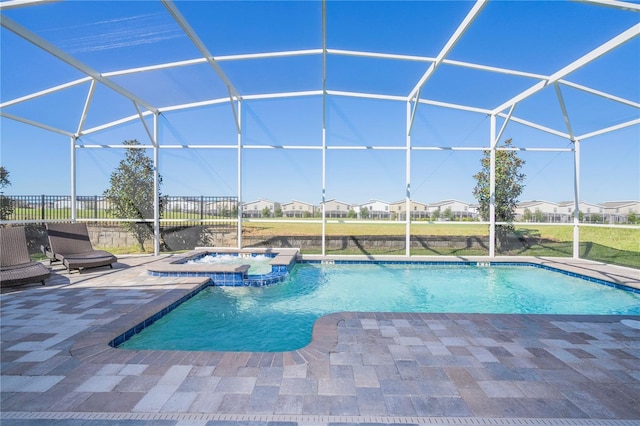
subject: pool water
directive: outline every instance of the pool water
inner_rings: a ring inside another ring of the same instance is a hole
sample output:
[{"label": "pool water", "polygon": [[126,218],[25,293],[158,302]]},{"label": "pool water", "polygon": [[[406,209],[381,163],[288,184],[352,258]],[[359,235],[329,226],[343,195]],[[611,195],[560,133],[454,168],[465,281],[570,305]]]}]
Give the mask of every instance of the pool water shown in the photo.
[{"label": "pool water", "polygon": [[375,264],[357,265],[325,265],[304,263],[296,265],[285,283],[263,287],[208,287],[149,327],[122,344],[120,348],[139,349],[238,351],[287,351],[302,348],[310,342],[313,324],[323,314],[345,311],[396,312],[582,314],[640,314],[640,294],[622,290],[547,270],[524,266],[501,266],[497,267],[398,265]]},{"label": "pool water", "polygon": [[188,264],[200,264],[223,265],[249,265],[250,267],[248,273],[251,275],[264,275],[269,274],[272,270],[270,263],[273,259],[273,257],[260,254],[243,257],[237,255],[225,254],[210,254],[185,262]]}]

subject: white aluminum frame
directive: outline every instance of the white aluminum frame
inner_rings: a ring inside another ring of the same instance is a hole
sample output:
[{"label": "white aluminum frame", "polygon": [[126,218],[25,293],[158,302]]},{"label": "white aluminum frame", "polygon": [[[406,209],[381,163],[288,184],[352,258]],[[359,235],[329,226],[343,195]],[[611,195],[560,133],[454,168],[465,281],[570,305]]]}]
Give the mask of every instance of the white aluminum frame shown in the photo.
[{"label": "white aluminum frame", "polygon": [[[327,47],[326,0],[322,0],[321,28],[322,32],[322,47],[318,49],[243,54],[214,57],[172,0],[161,0],[162,4],[201,54],[201,58],[109,72],[101,74],[39,36],[3,15],[0,22],[2,26],[86,75],[73,81],[0,103],[0,116],[62,135],[70,137],[72,219],[76,221],[76,149],[132,148],[121,144],[94,145],[81,143],[82,137],[137,120],[141,122],[152,144],[134,147],[153,150],[154,178],[154,191],[158,193],[159,150],[164,149],[237,149],[238,218],[237,216],[238,248],[242,248],[242,154],[244,149],[269,149],[320,150],[322,157],[322,254],[326,255],[326,154],[328,150],[396,150],[405,152],[406,210],[406,256],[410,256],[411,219],[409,214],[411,203],[411,151],[418,150],[490,151],[490,212],[489,229],[490,241],[489,256],[495,257],[495,198],[495,170],[496,152],[501,149],[497,145],[508,124],[514,122],[569,140],[574,144],[574,148],[505,148],[509,150],[558,152],[574,152],[574,184],[573,257],[579,259],[579,227],[578,214],[580,179],[580,141],[631,126],[640,125],[639,118],[581,135],[574,135],[568,111],[562,95],[561,86],[566,86],[640,110],[640,103],[572,82],[566,79],[569,74],[636,37],[640,34],[640,23],[626,30],[550,75],[544,75],[447,59],[449,53],[482,12],[489,0],[477,0],[435,58],[400,54],[332,49]],[[406,134],[404,146],[327,146],[326,104],[328,96],[345,97],[402,102],[406,103]],[[243,145],[242,101],[300,97],[322,97],[322,145]],[[184,104],[160,107],[153,105],[112,81],[110,77],[198,65],[207,62],[227,88],[228,97]],[[422,89],[441,64],[535,79],[535,84],[492,109],[447,103],[423,97]],[[218,63],[230,61],[303,56],[322,55],[322,78],[320,90],[261,94],[240,94]],[[332,90],[327,87],[327,55],[338,55],[391,60],[421,62],[430,65],[406,96],[400,96]],[[470,147],[412,146],[412,130],[417,108],[421,104],[476,113],[490,116],[490,132],[487,145]],[[201,144],[177,145],[162,145],[158,122],[159,114],[224,103],[228,103],[232,110],[237,131],[236,144],[221,145]],[[89,88],[77,126],[74,130],[59,129],[43,123],[6,112],[4,108],[87,83]],[[550,85],[554,85],[567,129],[566,133],[514,116],[515,106]],[[132,102],[137,113],[88,129],[83,128],[97,84],[102,84]],[[609,0],[582,0],[586,3],[636,12],[640,12],[640,5],[621,1]],[[47,2],[40,0],[11,0],[0,3],[0,12],[14,8],[35,6]],[[154,202],[154,253],[159,255],[159,197]],[[148,128],[146,119],[153,115],[153,129]],[[497,132],[497,117],[505,119]]]}]

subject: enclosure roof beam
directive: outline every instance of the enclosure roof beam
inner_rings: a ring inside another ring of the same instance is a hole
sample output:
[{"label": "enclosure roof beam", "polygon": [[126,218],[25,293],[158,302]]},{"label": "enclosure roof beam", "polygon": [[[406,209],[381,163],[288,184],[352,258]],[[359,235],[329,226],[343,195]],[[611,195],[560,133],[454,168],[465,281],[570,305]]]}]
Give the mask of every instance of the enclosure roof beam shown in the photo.
[{"label": "enclosure roof beam", "polygon": [[229,93],[230,103],[234,117],[235,122],[238,132],[241,133],[241,126],[236,107],[233,101],[234,96],[239,100],[243,100],[239,93],[224,72],[217,63],[213,56],[198,35],[178,9],[172,0],[162,0],[162,3],[178,24],[200,52],[226,86]]},{"label": "enclosure roof beam", "polygon": [[202,55],[215,71],[220,78],[228,88],[232,95],[238,98],[242,98],[224,72],[219,66],[213,56],[204,43],[199,37],[176,6],[171,0],[162,0],[162,3],[178,24],[200,52]]},{"label": "enclosure roof beam", "polygon": [[575,140],[570,120],[568,114],[565,102],[560,89],[559,85],[556,81],[554,84],[558,100],[559,101],[565,123],[566,124],[568,133],[572,142],[575,142]]},{"label": "enclosure roof beam", "polygon": [[6,1],[0,2],[0,10],[6,10],[18,8],[28,6],[32,6],[41,4],[52,3],[60,0],[10,0]]},{"label": "enclosure roof beam", "polygon": [[327,90],[327,94],[332,95],[339,96],[360,98],[375,99],[386,100],[401,101],[405,102],[407,101],[406,97],[402,96],[386,95],[374,94],[358,92],[354,92],[331,90]]},{"label": "enclosure roof beam", "polygon": [[[112,121],[83,131],[79,134],[75,136],[79,137],[91,134],[127,123],[140,119],[140,115],[136,114],[121,119]],[[148,116],[154,113],[147,111],[142,112],[142,116]]]},{"label": "enclosure roof beam", "polygon": [[326,50],[328,54],[343,56],[348,56],[361,57],[383,59],[402,60],[420,62],[434,62],[437,60],[432,57],[427,57],[411,55],[380,53],[364,51],[356,51],[350,50],[334,49],[328,48]]},{"label": "enclosure roof beam", "polygon": [[603,6],[615,8],[630,11],[640,12],[640,4],[636,4],[628,2],[613,0],[576,0],[583,3],[592,4],[599,6]]},{"label": "enclosure roof beam", "polygon": [[73,133],[50,126],[36,121],[21,117],[8,113],[4,111],[0,111],[0,116],[19,122],[36,127],[56,133],[70,137],[76,137]]},{"label": "enclosure roof beam", "polygon": [[11,106],[53,93],[92,81],[96,81],[89,77],[83,77],[83,78],[59,85],[27,95],[1,103],[0,104],[0,108],[5,108]]},{"label": "enclosure roof beam", "polygon": [[302,49],[304,50],[282,51],[258,53],[242,54],[219,56],[212,57],[218,62],[226,61],[245,60],[266,59],[301,56],[318,55],[323,53],[323,49]]},{"label": "enclosure roof beam", "polygon": [[553,74],[547,79],[536,84],[507,101],[493,110],[494,114],[500,112],[509,107],[529,97],[573,72],[598,58],[637,36],[640,34],[640,24],[637,24],[630,28],[578,59]]},{"label": "enclosure roof beam", "polygon": [[[324,53],[332,55],[345,56],[362,57],[376,59],[384,59],[419,62],[426,62],[433,63],[437,58],[421,56],[347,50],[326,48],[327,49],[312,49],[242,54],[218,56],[212,58],[217,62],[244,60],[265,59],[314,55],[321,55]],[[103,73],[103,76],[108,77],[179,67],[197,65],[208,61],[205,57],[173,62],[115,71]],[[460,61],[447,59],[443,59],[442,63],[456,66],[512,75],[541,79],[545,79],[549,76],[527,72]]]},{"label": "enclosure roof beam", "polygon": [[601,91],[597,90],[575,83],[562,79],[558,81],[558,82],[564,85],[575,88],[582,91],[592,94],[614,101],[636,108],[640,109],[640,103],[636,102],[617,96]]},{"label": "enclosure roof beam", "polygon": [[196,102],[176,105],[164,107],[159,108],[161,114],[162,113],[183,110],[208,106],[227,103],[231,100],[227,97],[223,97],[225,98],[220,98],[203,101]]},{"label": "enclosure roof beam", "polygon": [[158,146],[157,142],[153,134],[149,128],[144,117],[137,104],[134,103],[134,106],[138,114],[138,116],[153,146],[157,148]]},{"label": "enclosure roof beam", "polygon": [[96,80],[92,80],[83,109],[79,122],[76,133],[76,138],[80,135],[84,126],[85,122],[92,99],[95,92]]},{"label": "enclosure roof beam", "polygon": [[479,14],[487,3],[487,0],[477,0],[475,4],[439,53],[434,61],[420,79],[416,85],[411,91],[406,100],[409,101],[416,97],[420,89],[427,81],[460,39]]},{"label": "enclosure roof beam", "polygon": [[506,127],[511,119],[514,111],[517,104],[513,104],[510,109],[508,114],[503,124],[494,140],[491,143],[491,148],[494,149],[497,145],[503,134],[506,128]]},{"label": "enclosure roof beam", "polygon": [[[518,123],[541,131],[558,136],[565,139],[570,139],[569,135],[563,132],[540,125],[536,123],[513,116],[510,119],[510,121]],[[499,113],[495,115],[506,119],[507,114],[503,113]]]},{"label": "enclosure roof beam", "polygon": [[548,79],[550,76],[534,73],[521,71],[498,67],[490,66],[462,61],[445,59],[441,62],[448,65],[458,66],[461,67],[496,73],[525,77],[532,78],[540,80]]},{"label": "enclosure roof beam", "polygon": [[157,112],[157,108],[135,95],[116,83],[112,81],[78,60],[32,32],[21,26],[6,16],[2,16],[0,24],[12,32],[49,53],[50,54],[115,91],[121,95],[153,112]]},{"label": "enclosure roof beam", "polygon": [[[313,91],[289,92],[266,94],[244,95],[243,100],[257,100],[312,96],[323,96],[322,90],[315,90]],[[227,103],[230,102],[229,97],[220,98],[159,108],[160,113],[178,111]],[[420,99],[418,103],[434,106],[477,113],[482,114],[491,115],[492,111],[487,109],[426,99]],[[406,98],[397,96],[372,94],[356,92],[334,91],[328,89],[326,95],[371,99],[377,99],[406,102]],[[511,121],[567,139],[571,138],[568,134],[513,116],[509,119]],[[81,132],[82,136],[93,133],[133,121],[140,116],[138,115],[131,115]],[[496,115],[503,118],[507,117],[507,113],[499,113]],[[142,116],[147,116],[152,113],[147,112],[143,112]]]},{"label": "enclosure roof beam", "polygon": [[585,139],[597,136],[604,134],[635,125],[640,125],[640,118],[635,118],[637,119],[632,120],[612,126],[596,131],[578,136],[576,139],[579,140],[585,140]]},{"label": "enclosure roof beam", "polygon": [[428,99],[419,99],[419,103],[424,104],[452,109],[462,110],[464,111],[473,112],[490,115],[491,114],[491,110],[483,108],[474,107],[470,106],[439,101]]},{"label": "enclosure roof beam", "polygon": [[407,131],[407,135],[410,136],[412,135],[412,131],[416,115],[419,102],[422,89],[422,87],[420,87],[415,98],[414,99],[413,104],[413,108],[411,108],[411,101],[408,101],[408,108],[410,108],[411,112],[411,114],[409,118],[407,127],[408,127]]}]

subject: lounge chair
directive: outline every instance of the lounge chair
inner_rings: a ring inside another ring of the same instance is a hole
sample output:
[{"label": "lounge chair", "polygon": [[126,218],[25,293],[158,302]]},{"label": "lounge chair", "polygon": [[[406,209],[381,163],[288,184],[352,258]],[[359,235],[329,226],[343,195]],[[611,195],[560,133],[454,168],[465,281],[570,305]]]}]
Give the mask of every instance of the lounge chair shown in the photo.
[{"label": "lounge chair", "polygon": [[46,266],[39,262],[32,261],[29,255],[25,231],[24,227],[11,227],[9,228],[0,228],[0,285],[3,287],[38,282],[45,284],[45,280],[50,277],[50,271]]},{"label": "lounge chair", "polygon": [[69,272],[74,269],[80,270],[81,269],[105,266],[109,266],[113,268],[112,264],[117,261],[117,257],[107,251],[99,250],[94,250],[88,235],[86,224],[82,223],[51,223],[46,225],[49,243],[49,247],[45,247],[43,251],[47,252],[50,259],[60,260]]}]

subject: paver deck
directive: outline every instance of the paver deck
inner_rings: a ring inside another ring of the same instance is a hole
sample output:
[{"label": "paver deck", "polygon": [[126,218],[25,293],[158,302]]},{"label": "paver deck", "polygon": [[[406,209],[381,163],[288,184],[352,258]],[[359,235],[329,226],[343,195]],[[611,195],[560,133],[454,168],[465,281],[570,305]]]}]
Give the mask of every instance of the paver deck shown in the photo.
[{"label": "paver deck", "polygon": [[[398,313],[336,313],[317,320],[311,345],[296,351],[280,353],[152,351],[121,350],[109,347],[108,342],[131,326],[203,284],[203,279],[151,277],[144,266],[160,260],[154,257],[124,257],[113,270],[101,268],[71,275],[56,266],[46,286],[27,286],[1,295],[0,418],[2,425],[45,424],[99,424],[228,425],[270,426],[372,424],[640,424],[640,316],[514,315]],[[556,266],[611,277],[636,287],[640,282],[640,271],[573,259],[542,259]]]}]

